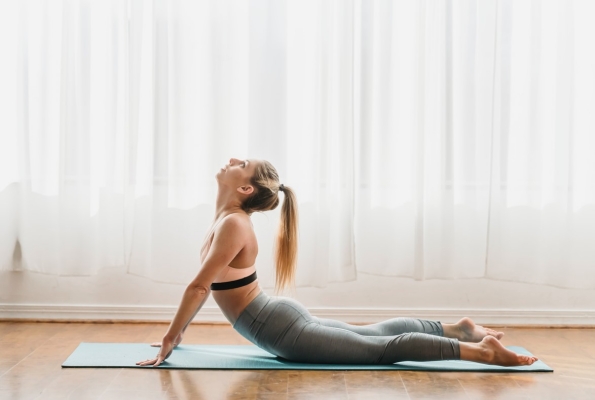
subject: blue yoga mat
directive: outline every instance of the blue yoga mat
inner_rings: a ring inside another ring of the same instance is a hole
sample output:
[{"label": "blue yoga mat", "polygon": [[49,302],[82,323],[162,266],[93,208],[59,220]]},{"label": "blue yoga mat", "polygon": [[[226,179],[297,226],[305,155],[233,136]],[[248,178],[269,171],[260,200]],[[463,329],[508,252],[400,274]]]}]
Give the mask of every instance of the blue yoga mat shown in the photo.
[{"label": "blue yoga mat", "polygon": [[[156,368],[175,369],[199,369],[266,370],[273,369],[296,370],[414,370],[437,371],[473,371],[502,372],[552,372],[553,370],[540,360],[530,366],[514,367],[503,367],[465,361],[402,362],[390,365],[353,365],[331,364],[311,364],[290,362],[275,356],[255,346],[235,345],[179,345],[168,359]],[[136,362],[154,357],[157,353],[158,349],[147,344],[129,343],[81,343],[61,366],[65,368],[103,367],[110,368],[150,368],[137,366]],[[508,348],[520,354],[533,355],[521,347],[509,346]]]}]

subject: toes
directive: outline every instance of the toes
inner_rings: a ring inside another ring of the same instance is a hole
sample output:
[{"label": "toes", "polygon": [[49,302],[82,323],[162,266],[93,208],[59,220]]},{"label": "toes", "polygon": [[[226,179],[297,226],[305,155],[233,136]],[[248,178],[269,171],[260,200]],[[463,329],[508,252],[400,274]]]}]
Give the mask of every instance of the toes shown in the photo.
[{"label": "toes", "polygon": [[501,339],[504,335],[504,333],[503,332],[499,332],[491,329],[486,328],[486,330],[487,334],[496,337],[497,339]]},{"label": "toes", "polygon": [[519,360],[522,366],[523,365],[530,365],[534,363],[537,359],[535,357],[531,357],[527,356],[519,355]]}]

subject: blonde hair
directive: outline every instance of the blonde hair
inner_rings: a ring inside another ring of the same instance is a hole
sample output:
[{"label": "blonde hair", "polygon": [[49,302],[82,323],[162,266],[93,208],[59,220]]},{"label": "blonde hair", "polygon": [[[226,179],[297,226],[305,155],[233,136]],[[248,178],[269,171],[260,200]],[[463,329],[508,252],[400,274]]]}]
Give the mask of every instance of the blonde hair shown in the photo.
[{"label": "blonde hair", "polygon": [[267,161],[262,161],[257,166],[251,180],[255,190],[253,195],[247,198],[242,205],[242,209],[249,214],[256,211],[274,210],[279,205],[279,192],[284,191],[284,198],[281,211],[280,222],[277,235],[275,255],[276,281],[275,288],[277,292],[294,285],[295,271],[297,263],[298,233],[298,223],[297,202],[295,194],[292,189],[279,183],[279,176],[272,164]]}]

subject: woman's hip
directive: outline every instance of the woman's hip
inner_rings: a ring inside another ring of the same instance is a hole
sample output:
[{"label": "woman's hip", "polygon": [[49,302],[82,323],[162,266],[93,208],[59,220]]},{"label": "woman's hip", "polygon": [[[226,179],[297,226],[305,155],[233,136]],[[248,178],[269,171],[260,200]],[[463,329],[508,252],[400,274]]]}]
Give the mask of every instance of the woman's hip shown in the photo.
[{"label": "woman's hip", "polygon": [[279,355],[279,349],[287,347],[288,343],[293,343],[307,324],[313,322],[313,318],[305,307],[293,299],[282,297],[271,297],[262,292],[246,307],[234,324],[234,329],[251,342],[274,354]]}]

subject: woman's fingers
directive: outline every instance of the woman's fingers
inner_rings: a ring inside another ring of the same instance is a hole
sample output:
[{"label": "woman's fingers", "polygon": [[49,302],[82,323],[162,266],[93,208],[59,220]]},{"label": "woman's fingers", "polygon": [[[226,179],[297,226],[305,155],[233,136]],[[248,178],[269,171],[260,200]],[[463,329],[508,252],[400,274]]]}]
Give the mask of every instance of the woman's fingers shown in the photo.
[{"label": "woman's fingers", "polygon": [[152,365],[159,359],[157,358],[153,359],[148,359],[144,361],[140,361],[135,364],[137,365],[142,366],[151,365]]},{"label": "woman's fingers", "polygon": [[157,367],[158,366],[164,361],[164,357],[162,356],[158,356],[157,358],[143,361],[137,362],[136,365],[143,366],[153,365],[153,367]]},{"label": "woman's fingers", "polygon": [[153,347],[160,347],[159,352],[155,358],[137,362],[136,365],[142,366],[153,365],[154,368],[158,366],[171,355],[175,346],[173,342],[164,339],[162,342],[154,342],[150,345]]},{"label": "woman's fingers", "polygon": [[159,356],[153,366],[154,367],[156,367],[161,364],[164,360],[165,359],[161,356]]}]

